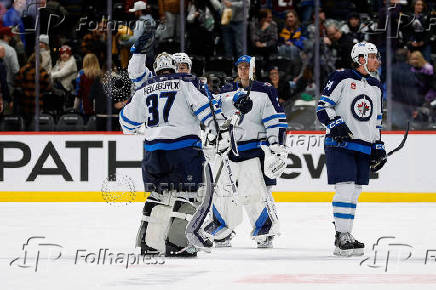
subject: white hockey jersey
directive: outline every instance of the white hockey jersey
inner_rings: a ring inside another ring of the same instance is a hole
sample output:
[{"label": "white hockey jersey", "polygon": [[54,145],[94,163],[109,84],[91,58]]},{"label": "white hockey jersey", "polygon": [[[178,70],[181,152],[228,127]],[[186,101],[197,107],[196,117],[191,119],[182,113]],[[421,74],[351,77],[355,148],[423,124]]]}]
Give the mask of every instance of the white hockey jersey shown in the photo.
[{"label": "white hockey jersey", "polygon": [[[354,70],[349,69],[347,70],[334,72],[329,78],[318,104],[317,112],[318,118],[326,127],[332,119],[339,115],[353,134],[353,140],[344,144],[340,146],[350,150],[371,154],[371,144],[380,139],[380,133],[382,118],[382,91],[380,82],[375,78],[369,76],[365,76]],[[326,145],[336,146],[335,141],[329,137],[330,130],[327,127],[326,136]]]},{"label": "white hockey jersey", "polygon": [[[269,84],[256,81],[253,81],[250,98],[253,102],[253,106],[252,110],[243,116],[235,129],[235,138],[237,142],[239,152],[242,159],[247,159],[259,155],[262,151],[259,146],[277,143],[282,144],[284,143],[287,125],[286,116],[283,109],[278,102],[277,90]],[[231,117],[236,110],[233,104],[233,96],[239,89],[237,81],[226,85],[222,88],[220,92],[215,98],[222,109],[223,113],[226,117]],[[235,160],[236,158],[230,158]]]},{"label": "white hockey jersey", "polygon": [[146,54],[133,54],[129,61],[128,67],[128,71],[129,77],[133,84],[134,84],[134,88],[137,89],[141,87],[147,80],[155,76],[153,72],[149,70],[146,66]]},{"label": "white hockey jersey", "polygon": [[[145,123],[145,150],[149,151],[160,150],[174,150],[191,146],[201,147],[200,134],[200,122],[204,124],[214,131],[214,126],[211,108],[208,97],[203,92],[199,90],[201,84],[197,77],[187,74],[171,74],[167,75],[154,77],[143,83],[142,87],[138,88],[136,92],[129,102],[120,112],[119,120],[125,134],[130,134],[135,133],[142,124]],[[221,110],[217,109],[214,114],[219,114]]]}]

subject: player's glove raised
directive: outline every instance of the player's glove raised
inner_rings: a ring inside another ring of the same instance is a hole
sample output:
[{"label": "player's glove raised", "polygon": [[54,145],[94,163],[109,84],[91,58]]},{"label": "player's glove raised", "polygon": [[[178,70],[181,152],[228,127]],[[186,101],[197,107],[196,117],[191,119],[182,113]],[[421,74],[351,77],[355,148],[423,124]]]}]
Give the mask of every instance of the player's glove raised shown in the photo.
[{"label": "player's glove raised", "polygon": [[370,164],[370,168],[372,172],[376,172],[382,168],[387,161],[387,156],[384,145],[384,142],[380,141],[378,141],[373,144],[371,149]]},{"label": "player's glove raised", "polygon": [[155,37],[155,33],[153,32],[148,32],[146,31],[135,41],[133,46],[131,47],[130,52],[133,54],[146,54],[151,46],[153,45]]},{"label": "player's glove raised", "polygon": [[287,158],[287,152],[285,147],[277,144],[274,144],[269,146],[261,145],[261,149],[265,152],[264,165],[264,173],[268,178],[273,179],[280,177],[286,168],[287,164],[286,162]]},{"label": "player's glove raised", "polygon": [[330,134],[333,139],[339,143],[350,140],[354,137],[352,133],[341,117],[337,116],[332,120],[330,122],[327,126],[330,130]]},{"label": "player's glove raised", "polygon": [[233,101],[234,105],[238,111],[239,110],[242,114],[245,114],[252,110],[253,102],[246,93],[242,91],[237,91],[233,97]]}]

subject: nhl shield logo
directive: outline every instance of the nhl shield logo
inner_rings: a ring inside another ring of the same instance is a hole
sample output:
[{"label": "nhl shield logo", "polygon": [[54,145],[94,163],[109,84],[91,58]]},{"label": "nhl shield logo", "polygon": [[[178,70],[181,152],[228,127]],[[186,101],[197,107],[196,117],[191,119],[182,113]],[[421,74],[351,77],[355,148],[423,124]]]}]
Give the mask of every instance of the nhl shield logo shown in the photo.
[{"label": "nhl shield logo", "polygon": [[351,84],[351,89],[354,89],[352,90],[356,89],[356,84],[357,83],[353,82]]},{"label": "nhl shield logo", "polygon": [[351,110],[354,118],[360,121],[369,121],[373,113],[373,105],[372,101],[369,96],[363,94],[354,98],[351,105]]}]

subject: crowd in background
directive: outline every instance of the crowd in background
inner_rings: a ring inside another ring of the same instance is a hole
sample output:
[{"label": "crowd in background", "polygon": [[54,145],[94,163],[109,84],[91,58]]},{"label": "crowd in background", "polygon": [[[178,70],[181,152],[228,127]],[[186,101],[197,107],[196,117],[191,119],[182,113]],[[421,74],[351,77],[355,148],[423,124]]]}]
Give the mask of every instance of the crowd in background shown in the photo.
[{"label": "crowd in background", "polygon": [[[137,22],[146,22],[155,33],[155,39],[147,54],[147,65],[151,70],[154,57],[163,50],[171,53],[180,52],[181,44],[193,61],[193,73],[199,76],[207,76],[212,90],[218,91],[223,82],[232,80],[235,75],[233,61],[245,52],[256,57],[256,77],[271,84],[278,89],[280,103],[284,106],[290,122],[296,107],[315,105],[317,99],[314,76],[314,55],[315,40],[319,37],[320,83],[322,87],[329,74],[337,70],[351,67],[350,52],[356,42],[371,41],[378,47],[382,57],[382,65],[378,75],[384,85],[386,80],[386,34],[384,30],[387,17],[391,18],[392,74],[392,113],[392,128],[403,128],[409,119],[415,122],[415,128],[428,129],[436,122],[436,78],[434,72],[436,55],[436,1],[412,0],[394,0],[388,10],[383,0],[358,0],[320,1],[319,20],[319,35],[316,34],[314,0],[259,0],[255,1],[241,0],[185,0],[184,15],[185,29],[181,29],[181,0],[147,0],[135,12],[133,0],[113,0],[112,21],[108,22],[106,0],[91,3],[80,0],[40,0],[40,36],[36,42],[35,21],[38,13],[35,5],[28,5],[25,0],[14,1],[4,0],[0,2],[0,91],[2,96],[0,108],[3,116],[21,116],[26,129],[34,129],[35,99],[35,77],[39,79],[39,105],[41,113],[49,113],[56,123],[66,112],[78,114],[85,125],[96,120],[95,116],[107,116],[107,96],[113,90],[123,91],[124,95],[109,99],[112,103],[112,114],[116,114],[125,103],[130,85],[125,73],[130,55],[130,47],[143,32]],[[35,43],[39,43],[40,55],[35,55]],[[111,36],[111,48],[107,50],[108,36]],[[107,67],[108,56],[112,61],[112,67]],[[38,73],[35,68],[37,61],[40,65]],[[115,84],[108,87],[105,81]]]}]

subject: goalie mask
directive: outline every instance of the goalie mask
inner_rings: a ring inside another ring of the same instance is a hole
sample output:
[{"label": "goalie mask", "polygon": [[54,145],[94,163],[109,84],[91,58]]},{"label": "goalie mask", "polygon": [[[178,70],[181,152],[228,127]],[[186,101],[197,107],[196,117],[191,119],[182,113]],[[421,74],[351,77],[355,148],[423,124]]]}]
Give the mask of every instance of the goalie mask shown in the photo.
[{"label": "goalie mask", "polygon": [[175,72],[176,70],[176,62],[172,55],[169,54],[165,52],[163,52],[157,56],[155,61],[153,65],[154,71],[157,75],[159,71],[165,70],[169,70]]}]

